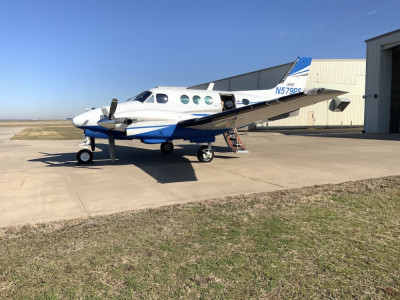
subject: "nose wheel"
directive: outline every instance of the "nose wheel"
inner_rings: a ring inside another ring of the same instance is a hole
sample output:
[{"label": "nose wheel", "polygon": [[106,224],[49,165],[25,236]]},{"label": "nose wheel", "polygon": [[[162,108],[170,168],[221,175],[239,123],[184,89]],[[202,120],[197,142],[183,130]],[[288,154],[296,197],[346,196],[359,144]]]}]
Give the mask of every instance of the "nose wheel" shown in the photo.
[{"label": "nose wheel", "polygon": [[214,152],[210,143],[208,146],[202,146],[198,149],[197,153],[197,157],[200,162],[210,162],[213,160],[214,156]]},{"label": "nose wheel", "polygon": [[87,149],[83,149],[79,151],[76,156],[78,164],[90,164],[93,160],[93,155],[92,151],[91,151]]}]

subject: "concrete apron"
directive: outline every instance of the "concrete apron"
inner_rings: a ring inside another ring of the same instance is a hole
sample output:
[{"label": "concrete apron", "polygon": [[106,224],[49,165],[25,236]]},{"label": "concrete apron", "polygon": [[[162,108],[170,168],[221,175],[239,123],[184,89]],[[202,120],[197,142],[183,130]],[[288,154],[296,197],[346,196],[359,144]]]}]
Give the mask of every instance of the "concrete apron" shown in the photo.
[{"label": "concrete apron", "polygon": [[9,140],[12,136],[23,128],[0,128],[0,227],[98,215],[222,197],[331,183],[335,183],[400,174],[400,135],[383,135],[341,134],[311,135],[299,133],[294,135],[284,135],[279,133],[261,132],[248,133],[248,146],[250,153],[240,154],[229,152],[222,137],[218,137],[215,146],[215,159],[210,163],[199,163],[195,154],[199,146],[177,141],[174,152],[167,155],[160,152],[159,145],[146,145],[136,141],[117,141],[117,160],[114,164],[109,160],[108,147],[105,140],[98,140],[93,165],[77,167],[75,157],[80,141],[25,141]]}]

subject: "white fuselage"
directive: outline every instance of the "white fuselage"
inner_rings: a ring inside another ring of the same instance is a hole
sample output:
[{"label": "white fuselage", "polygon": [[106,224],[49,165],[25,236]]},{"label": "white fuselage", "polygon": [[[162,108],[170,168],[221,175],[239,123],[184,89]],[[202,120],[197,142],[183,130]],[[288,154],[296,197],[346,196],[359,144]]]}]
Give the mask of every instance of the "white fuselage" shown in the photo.
[{"label": "white fuselage", "polygon": [[[176,124],[181,121],[211,115],[222,111],[266,101],[273,100],[288,95],[303,92],[306,83],[309,65],[308,63],[303,70],[297,72],[301,74],[288,75],[274,89],[264,90],[232,91],[220,91],[209,89],[205,90],[201,90],[173,87],[157,87],[146,91],[136,96],[133,100],[129,100],[123,103],[118,104],[112,121],[107,119],[110,106],[106,106],[88,111],[74,118],[72,123],[77,127],[89,130],[100,131],[110,129],[117,131],[124,132],[125,136],[134,138],[141,135],[146,132],[157,130],[157,127],[161,127]],[[256,122],[264,119],[253,121]]]},{"label": "white fuselage", "polygon": [[[275,90],[271,90],[263,91],[263,96],[251,94],[254,91],[242,92],[230,92],[206,90],[196,90],[181,88],[158,87],[147,90],[151,93],[144,101],[130,100],[119,104],[115,114],[116,119],[120,118],[129,119],[133,122],[129,125],[122,122],[117,124],[115,130],[120,131],[129,130],[131,128],[153,125],[166,125],[175,123],[184,120],[208,115],[220,112],[224,110],[224,102],[220,97],[226,97],[231,100],[233,107],[240,107],[251,104],[276,98]],[[109,110],[109,106],[105,106],[100,108],[94,109],[77,116],[73,120],[74,125],[78,127],[91,127],[98,126],[97,122],[105,118],[104,109]]]}]

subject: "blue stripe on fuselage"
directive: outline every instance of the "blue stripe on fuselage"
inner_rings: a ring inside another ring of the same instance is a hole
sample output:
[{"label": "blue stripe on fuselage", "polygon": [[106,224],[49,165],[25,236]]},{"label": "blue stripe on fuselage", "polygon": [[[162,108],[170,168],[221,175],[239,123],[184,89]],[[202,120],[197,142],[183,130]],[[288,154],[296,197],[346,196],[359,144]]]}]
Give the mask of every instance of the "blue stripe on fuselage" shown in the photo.
[{"label": "blue stripe on fuselage", "polygon": [[194,116],[208,116],[211,114],[191,114]]}]

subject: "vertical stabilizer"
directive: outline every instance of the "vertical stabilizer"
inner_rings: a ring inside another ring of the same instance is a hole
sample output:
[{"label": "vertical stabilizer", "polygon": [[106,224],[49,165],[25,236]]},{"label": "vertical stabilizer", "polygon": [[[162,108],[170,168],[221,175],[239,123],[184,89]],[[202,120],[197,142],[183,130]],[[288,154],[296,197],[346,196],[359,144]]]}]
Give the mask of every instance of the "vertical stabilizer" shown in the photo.
[{"label": "vertical stabilizer", "polygon": [[284,96],[303,92],[306,86],[307,81],[310,69],[312,58],[306,57],[298,57],[289,70],[282,79],[276,87],[271,89],[265,90],[254,90],[240,91],[241,93],[274,99]]},{"label": "vertical stabilizer", "polygon": [[295,62],[291,68],[287,73],[282,79],[280,83],[276,86],[275,91],[275,95],[286,95],[298,93],[303,92],[305,88],[307,82],[308,76],[310,69],[312,58],[304,57],[299,57]]}]

